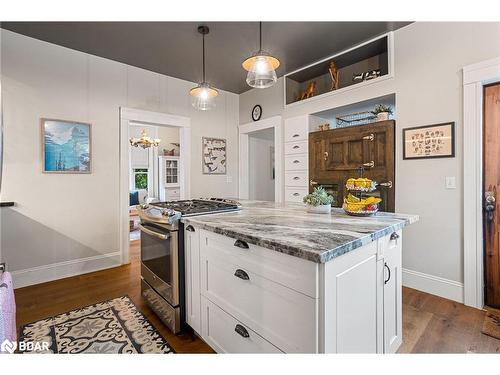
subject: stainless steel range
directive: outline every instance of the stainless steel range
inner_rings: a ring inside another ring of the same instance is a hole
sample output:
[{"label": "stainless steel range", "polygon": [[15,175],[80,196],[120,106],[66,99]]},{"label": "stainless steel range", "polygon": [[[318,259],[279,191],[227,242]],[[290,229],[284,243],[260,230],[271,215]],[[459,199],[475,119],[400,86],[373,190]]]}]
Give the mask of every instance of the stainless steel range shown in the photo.
[{"label": "stainless steel range", "polygon": [[191,216],[240,210],[240,206],[238,202],[230,200],[214,198],[205,199],[185,200],[153,203],[139,206],[138,211],[141,222],[139,226],[141,231],[141,291],[143,297],[151,308],[170,329],[175,333],[182,331],[185,324],[184,268],[184,227],[180,220],[184,216]]}]

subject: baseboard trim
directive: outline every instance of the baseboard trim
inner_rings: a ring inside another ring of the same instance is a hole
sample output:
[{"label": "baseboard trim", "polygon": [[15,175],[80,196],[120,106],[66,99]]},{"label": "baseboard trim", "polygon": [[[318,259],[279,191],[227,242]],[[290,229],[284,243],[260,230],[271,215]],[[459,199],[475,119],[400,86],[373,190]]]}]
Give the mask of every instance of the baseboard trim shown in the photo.
[{"label": "baseboard trim", "polygon": [[60,262],[22,270],[12,271],[12,276],[15,289],[46,282],[97,271],[110,268],[116,267],[121,264],[121,253],[118,251],[116,252]]},{"label": "baseboard trim", "polygon": [[462,303],[464,302],[464,287],[463,283],[427,274],[424,273],[403,268],[402,270],[403,286],[409,287],[415,289]]}]

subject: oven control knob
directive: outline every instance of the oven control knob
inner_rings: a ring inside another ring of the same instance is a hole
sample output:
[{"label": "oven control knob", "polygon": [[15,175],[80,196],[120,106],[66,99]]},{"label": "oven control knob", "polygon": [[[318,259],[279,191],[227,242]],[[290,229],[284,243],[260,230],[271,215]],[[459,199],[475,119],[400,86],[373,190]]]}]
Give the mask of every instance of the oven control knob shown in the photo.
[{"label": "oven control knob", "polygon": [[171,217],[175,215],[175,211],[173,209],[169,208],[165,208],[161,210],[161,213],[164,217],[165,216]]}]

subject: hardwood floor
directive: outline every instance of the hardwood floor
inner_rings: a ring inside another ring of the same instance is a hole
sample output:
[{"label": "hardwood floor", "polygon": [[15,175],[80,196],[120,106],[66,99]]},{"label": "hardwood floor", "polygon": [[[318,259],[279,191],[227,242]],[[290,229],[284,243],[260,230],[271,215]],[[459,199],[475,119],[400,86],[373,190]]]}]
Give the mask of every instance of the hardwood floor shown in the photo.
[{"label": "hardwood floor", "polygon": [[140,288],[140,251],[139,247],[140,241],[131,241],[130,252],[131,264],[119,267],[23,288],[15,290],[17,309],[17,320],[18,328],[25,324],[75,309],[125,295],[129,296],[138,308],[161,333],[177,353],[213,353],[212,349],[193,333],[188,333],[180,335],[175,335],[168,329],[142,300]]},{"label": "hardwood floor", "polygon": [[[128,295],[151,322],[161,332],[177,353],[212,353],[212,349],[194,334],[190,333],[176,336],[169,331],[142,300],[140,292],[139,241],[131,241],[131,264],[119,267],[23,288],[15,290],[17,306],[17,322],[19,327],[27,323],[53,316],[74,309],[124,295]],[[454,353],[481,352],[500,353],[500,340],[481,334],[481,329],[485,312],[448,300],[412,289],[403,288],[403,343],[398,352],[403,353]]]}]

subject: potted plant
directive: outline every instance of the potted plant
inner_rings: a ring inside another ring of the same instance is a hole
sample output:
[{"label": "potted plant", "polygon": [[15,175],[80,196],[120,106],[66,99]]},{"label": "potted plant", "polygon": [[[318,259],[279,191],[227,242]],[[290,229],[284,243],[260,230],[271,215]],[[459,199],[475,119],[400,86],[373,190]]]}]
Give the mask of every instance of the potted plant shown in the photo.
[{"label": "potted plant", "polygon": [[386,106],[382,104],[378,104],[372,112],[373,115],[377,116],[377,121],[385,121],[389,119],[389,114],[390,116],[393,112],[391,106]]},{"label": "potted plant", "polygon": [[315,213],[322,213],[329,214],[331,211],[331,204],[334,200],[333,196],[327,193],[327,192],[323,187],[319,186],[320,187],[316,187],[312,193],[307,195],[303,199],[304,203],[310,206],[309,207],[308,211]]}]

